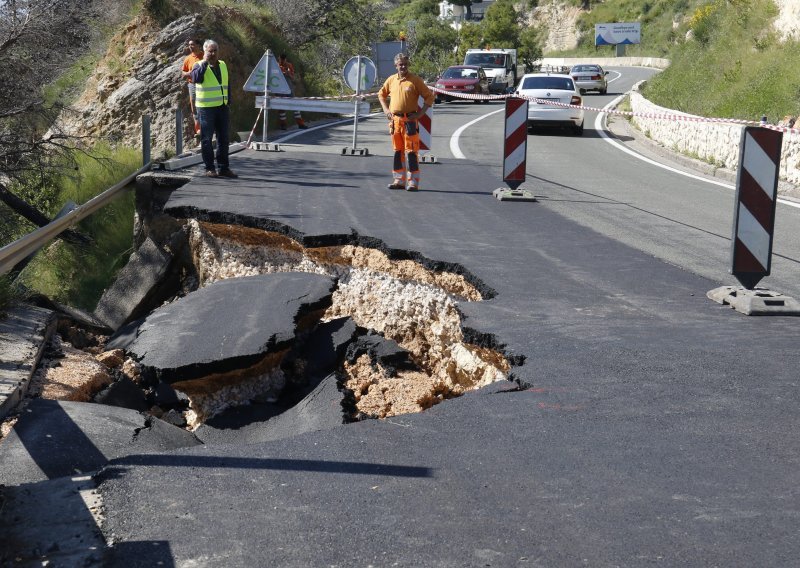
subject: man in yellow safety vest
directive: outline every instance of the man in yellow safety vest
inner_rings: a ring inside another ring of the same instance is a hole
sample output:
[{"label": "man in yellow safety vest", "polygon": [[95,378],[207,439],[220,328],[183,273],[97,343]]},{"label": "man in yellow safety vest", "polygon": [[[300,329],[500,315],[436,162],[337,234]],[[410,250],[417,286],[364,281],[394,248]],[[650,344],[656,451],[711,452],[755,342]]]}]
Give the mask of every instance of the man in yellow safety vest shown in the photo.
[{"label": "man in yellow safety vest", "polygon": [[[220,177],[234,178],[238,177],[229,167],[228,147],[229,143],[229,78],[226,63],[218,58],[219,45],[211,39],[205,41],[203,46],[204,54],[203,60],[195,64],[191,73],[191,79],[196,87],[196,107],[200,124],[201,149],[207,177]],[[215,133],[217,142],[216,165],[219,170],[215,167],[212,139]]]}]

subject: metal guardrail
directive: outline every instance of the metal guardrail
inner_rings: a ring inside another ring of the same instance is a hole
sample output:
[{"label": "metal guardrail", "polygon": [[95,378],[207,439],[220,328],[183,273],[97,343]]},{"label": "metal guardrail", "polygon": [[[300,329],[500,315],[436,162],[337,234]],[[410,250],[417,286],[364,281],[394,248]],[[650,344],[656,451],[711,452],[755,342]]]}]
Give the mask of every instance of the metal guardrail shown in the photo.
[{"label": "metal guardrail", "polygon": [[151,169],[151,164],[149,160],[143,167],[105,191],[65,215],[9,244],[0,249],[0,275],[5,274],[25,258],[34,253],[66,229],[71,227],[106,205],[139,175]]}]

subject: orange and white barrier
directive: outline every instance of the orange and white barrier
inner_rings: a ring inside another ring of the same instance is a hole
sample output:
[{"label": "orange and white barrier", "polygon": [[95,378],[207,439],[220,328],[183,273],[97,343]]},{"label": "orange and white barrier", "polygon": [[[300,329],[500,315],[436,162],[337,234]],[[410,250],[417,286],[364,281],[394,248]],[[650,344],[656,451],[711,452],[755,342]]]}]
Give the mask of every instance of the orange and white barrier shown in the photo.
[{"label": "orange and white barrier", "polygon": [[[429,107],[424,115],[418,121],[419,130],[420,148],[419,154],[424,155],[430,153],[432,141],[432,118],[433,108]],[[419,96],[418,103],[418,109],[421,109],[424,105],[424,99]]]}]

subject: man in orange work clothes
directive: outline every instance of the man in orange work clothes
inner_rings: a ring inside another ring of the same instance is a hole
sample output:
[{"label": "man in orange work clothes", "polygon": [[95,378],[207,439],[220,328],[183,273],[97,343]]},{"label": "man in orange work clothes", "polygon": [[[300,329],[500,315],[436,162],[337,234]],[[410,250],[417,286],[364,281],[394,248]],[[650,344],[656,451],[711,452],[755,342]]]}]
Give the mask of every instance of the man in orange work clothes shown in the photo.
[{"label": "man in orange work clothes", "polygon": [[[388,189],[405,189],[409,191],[419,190],[420,176],[418,154],[420,143],[418,121],[433,104],[434,94],[424,83],[420,77],[408,71],[409,59],[405,53],[399,53],[393,58],[398,73],[387,79],[378,93],[378,99],[386,116],[390,121],[390,130],[394,153],[393,180]],[[406,183],[405,155],[408,152],[408,179]],[[421,95],[424,101],[423,108],[418,110],[418,100]],[[387,104],[387,97],[391,100]]]},{"label": "man in orange work clothes", "polygon": [[[278,62],[281,70],[293,89],[295,81],[295,69],[292,63],[288,61],[287,57],[285,53],[280,53]],[[301,115],[300,111],[294,109],[293,114],[294,118],[297,124],[299,129],[306,129],[308,128]],[[287,116],[285,110],[279,110],[279,125],[282,130],[287,130]]]},{"label": "man in orange work clothes", "polygon": [[184,60],[182,68],[181,76],[187,80],[190,99],[190,106],[194,121],[195,133],[199,133],[200,129],[195,103],[196,99],[195,86],[192,82],[190,77],[192,69],[195,64],[203,61],[204,52],[202,46],[202,42],[198,39],[192,38],[188,40],[189,55]]}]

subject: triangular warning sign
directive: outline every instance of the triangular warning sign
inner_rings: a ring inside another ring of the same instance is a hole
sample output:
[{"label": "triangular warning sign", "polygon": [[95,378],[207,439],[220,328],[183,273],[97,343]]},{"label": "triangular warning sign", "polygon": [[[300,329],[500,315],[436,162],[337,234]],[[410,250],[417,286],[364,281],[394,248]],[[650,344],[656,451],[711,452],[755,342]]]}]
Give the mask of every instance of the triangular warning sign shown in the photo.
[{"label": "triangular warning sign", "polygon": [[262,57],[249,76],[244,86],[244,91],[262,93],[263,95],[265,88],[264,78],[266,74],[267,60],[269,55],[269,80],[268,91],[273,94],[292,95],[292,90],[286,79],[281,71],[278,63],[274,55],[268,51]]}]

